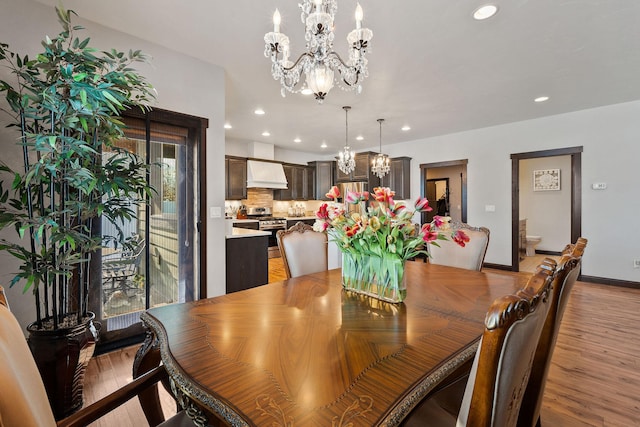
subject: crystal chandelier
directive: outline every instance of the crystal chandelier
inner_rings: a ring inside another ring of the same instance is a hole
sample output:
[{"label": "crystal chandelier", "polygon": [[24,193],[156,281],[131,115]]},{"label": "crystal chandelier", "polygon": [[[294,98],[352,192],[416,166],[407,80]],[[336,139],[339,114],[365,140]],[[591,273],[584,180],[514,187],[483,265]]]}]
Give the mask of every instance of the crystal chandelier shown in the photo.
[{"label": "crystal chandelier", "polygon": [[353,153],[348,145],[348,111],[352,108],[349,106],[342,107],[345,111],[345,129],[346,127],[345,145],[343,149],[339,154],[338,159],[338,166],[341,171],[345,174],[350,174],[355,168],[355,153]]},{"label": "crystal chandelier", "polygon": [[379,178],[383,178],[390,170],[389,161],[389,157],[382,153],[382,124],[384,121],[384,119],[377,119],[380,126],[380,152],[373,158],[372,163],[372,172]]},{"label": "crystal chandelier", "polygon": [[362,27],[363,12],[361,6],[357,4],[355,16],[357,27],[348,34],[347,39],[349,46],[349,58],[346,62],[333,50],[334,30],[334,19],[337,8],[337,0],[304,0],[299,6],[301,10],[301,19],[305,26],[306,51],[300,55],[295,62],[289,61],[290,49],[289,38],[280,31],[281,16],[277,8],[273,16],[274,30],[265,34],[265,56],[272,59],[272,74],[274,79],[280,81],[282,86],[281,93],[284,98],[286,91],[294,93],[300,92],[305,85],[298,86],[304,71],[307,87],[312,90],[317,101],[321,103],[336,81],[343,90],[357,89],[358,93],[362,91],[361,82],[368,74],[366,54],[373,34],[371,30]]}]

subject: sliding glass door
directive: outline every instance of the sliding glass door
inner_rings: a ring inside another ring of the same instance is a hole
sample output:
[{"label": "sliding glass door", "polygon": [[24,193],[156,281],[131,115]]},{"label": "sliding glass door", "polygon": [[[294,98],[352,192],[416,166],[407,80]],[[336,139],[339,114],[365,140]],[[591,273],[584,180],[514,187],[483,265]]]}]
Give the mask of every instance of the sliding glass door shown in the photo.
[{"label": "sliding glass door", "polygon": [[[125,117],[124,121],[127,126],[125,136],[117,145],[135,153],[152,165],[146,177],[154,191],[145,204],[138,207],[132,204],[135,216],[118,224],[113,224],[103,219],[101,232],[103,236],[115,235],[121,231],[130,243],[124,247],[111,244],[102,251],[101,263],[102,283],[100,295],[93,309],[102,324],[102,338],[107,341],[122,341],[138,335],[142,332],[138,317],[142,311],[157,306],[198,299],[198,273],[197,262],[199,239],[197,231],[197,215],[199,211],[198,164],[198,145],[201,139],[194,126],[186,126],[161,120],[170,118],[170,112],[157,116]],[[116,150],[102,153],[104,157],[119,155]]]}]

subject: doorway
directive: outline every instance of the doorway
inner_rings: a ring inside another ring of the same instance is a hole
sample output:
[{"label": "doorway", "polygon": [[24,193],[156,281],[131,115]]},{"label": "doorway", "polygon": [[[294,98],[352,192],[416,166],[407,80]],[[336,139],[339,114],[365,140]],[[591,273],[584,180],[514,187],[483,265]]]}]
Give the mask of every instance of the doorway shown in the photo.
[{"label": "doorway", "polygon": [[[117,347],[139,339],[143,331],[139,318],[140,313],[155,306],[195,300],[204,295],[201,291],[203,269],[198,261],[203,256],[204,244],[198,229],[202,205],[201,198],[204,193],[201,187],[200,160],[204,158],[204,131],[208,123],[205,119],[159,110],[143,113],[129,112],[122,117],[127,127],[123,138],[116,143],[152,165],[145,176],[153,190],[147,197],[147,203],[139,206],[132,205],[132,216],[116,224],[102,221],[102,235],[113,235],[119,230],[137,246],[135,251],[121,247],[108,247],[102,250],[102,290],[91,298],[91,308],[102,325],[100,345],[102,350]],[[118,266],[124,260],[129,264],[126,275],[122,269],[111,275],[105,266],[113,259]],[[116,151],[104,155],[119,155]]]},{"label": "doorway", "polygon": [[425,197],[429,200],[429,204],[434,210],[430,212],[423,212],[421,219],[422,224],[431,222],[434,215],[440,215],[442,211],[448,215],[445,216],[451,216],[452,220],[463,222],[467,222],[467,167],[468,159],[430,163],[420,165],[421,177],[421,196]]},{"label": "doorway", "polygon": [[432,222],[434,216],[450,216],[450,201],[449,178],[434,178],[426,180],[426,198],[430,201],[430,205],[433,211],[427,212],[426,219],[427,222]]},{"label": "doorway", "polygon": [[520,271],[520,255],[523,247],[521,226],[520,197],[520,161],[528,159],[536,159],[548,157],[570,156],[570,241],[574,243],[581,234],[581,159],[582,147],[570,147],[570,148],[547,150],[534,152],[511,154],[512,165],[512,271]]}]

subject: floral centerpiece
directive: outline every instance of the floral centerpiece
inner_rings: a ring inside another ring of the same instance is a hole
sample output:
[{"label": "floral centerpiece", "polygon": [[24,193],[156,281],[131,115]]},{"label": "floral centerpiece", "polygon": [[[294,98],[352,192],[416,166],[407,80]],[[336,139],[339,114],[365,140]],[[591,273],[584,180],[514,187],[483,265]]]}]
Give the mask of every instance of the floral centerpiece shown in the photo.
[{"label": "floral centerpiece", "polygon": [[[372,204],[365,212],[350,212],[348,207],[369,200],[370,194],[366,192],[349,192],[345,195],[344,204],[332,203],[323,203],[316,214],[317,218],[313,230],[320,232],[326,231],[343,253],[342,270],[343,285],[346,289],[365,294],[387,301],[395,303],[403,301],[407,295],[404,274],[404,262],[421,254],[429,256],[425,245],[430,244],[439,246],[438,241],[451,240],[464,247],[470,238],[461,230],[451,230],[449,223],[450,217],[435,216],[432,222],[424,224],[420,227],[412,222],[415,213],[427,212],[432,210],[426,198],[419,197],[410,210],[404,202],[394,202],[395,193],[388,188],[378,187],[374,189]],[[326,196],[336,201],[340,194],[338,188],[334,186]]]}]

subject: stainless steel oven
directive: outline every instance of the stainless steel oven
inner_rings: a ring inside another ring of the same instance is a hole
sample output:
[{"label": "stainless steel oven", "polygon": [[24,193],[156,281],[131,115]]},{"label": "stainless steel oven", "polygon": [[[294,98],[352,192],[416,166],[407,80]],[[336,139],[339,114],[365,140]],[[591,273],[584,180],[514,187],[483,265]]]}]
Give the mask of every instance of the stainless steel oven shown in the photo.
[{"label": "stainless steel oven", "polygon": [[277,252],[277,241],[276,237],[277,231],[286,229],[286,219],[280,218],[267,217],[263,219],[259,219],[259,230],[266,231],[270,232],[272,234],[269,237],[269,248],[270,252],[274,247]]},{"label": "stainless steel oven", "polygon": [[259,224],[258,229],[262,231],[266,231],[270,232],[268,247],[269,247],[269,258],[278,257],[280,256],[278,248],[276,235],[277,231],[286,229],[286,224],[287,222],[285,218],[280,218],[271,216],[271,208],[261,207],[256,207],[252,208],[248,208],[247,213],[248,218],[257,219]]}]

